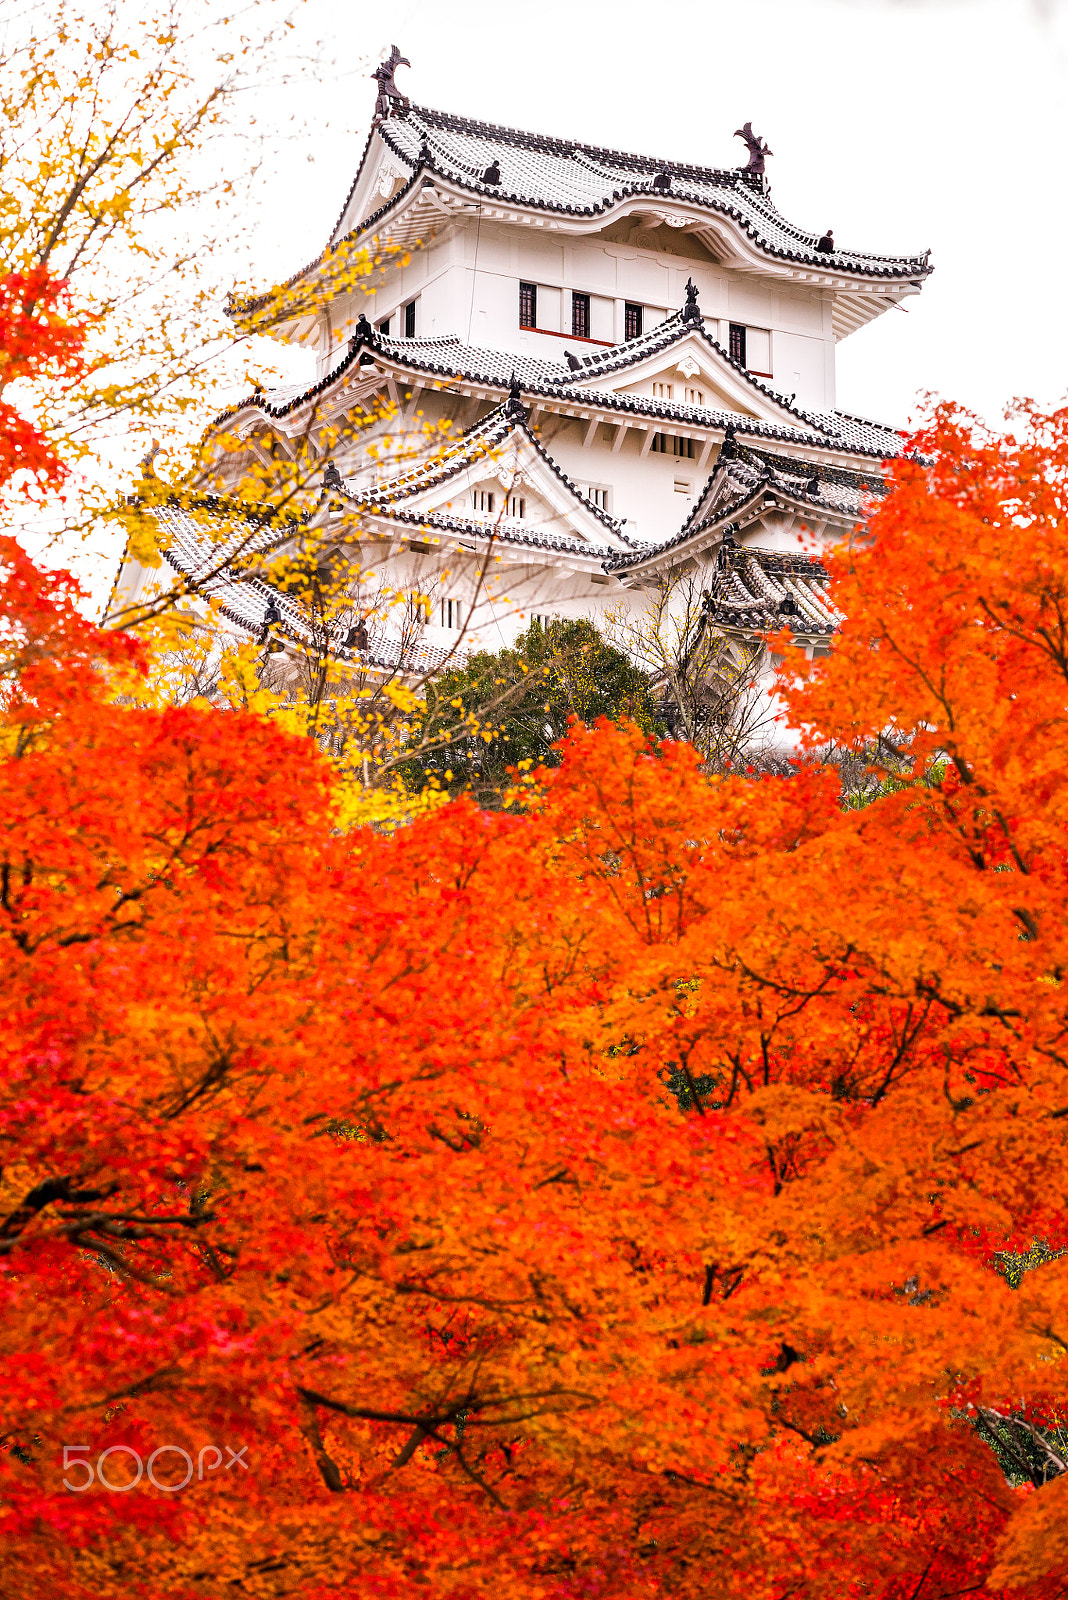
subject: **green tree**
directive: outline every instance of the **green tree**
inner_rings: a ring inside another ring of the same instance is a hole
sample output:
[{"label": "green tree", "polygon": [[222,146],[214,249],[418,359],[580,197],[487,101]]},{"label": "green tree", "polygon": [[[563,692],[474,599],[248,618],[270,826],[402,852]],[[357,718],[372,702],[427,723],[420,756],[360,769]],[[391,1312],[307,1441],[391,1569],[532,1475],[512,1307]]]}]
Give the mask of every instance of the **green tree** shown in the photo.
[{"label": "green tree", "polygon": [[[572,717],[590,726],[603,717],[613,722],[634,721],[647,735],[664,735],[648,678],[624,653],[607,643],[593,623],[585,619],[556,620],[545,626],[532,621],[512,648],[495,653],[481,652],[426,686],[426,708],[418,732],[421,754],[405,766],[406,783],[417,790],[432,782],[454,792],[470,790],[483,806],[495,806],[510,783],[509,769],[525,764],[558,765],[554,743],[565,735]],[[458,717],[467,729],[459,738],[455,733]]]}]

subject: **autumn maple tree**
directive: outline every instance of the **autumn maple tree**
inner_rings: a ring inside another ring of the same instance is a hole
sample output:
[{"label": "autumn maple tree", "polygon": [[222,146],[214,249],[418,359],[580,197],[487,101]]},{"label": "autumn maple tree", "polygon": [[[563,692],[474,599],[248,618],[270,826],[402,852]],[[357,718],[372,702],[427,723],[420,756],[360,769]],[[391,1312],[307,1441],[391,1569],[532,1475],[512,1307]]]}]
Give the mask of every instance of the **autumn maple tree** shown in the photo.
[{"label": "autumn maple tree", "polygon": [[[946,406],[888,469],[892,490],[830,566],[843,628],[829,659],[808,664],[781,638],[780,700],[806,746],[790,777],[710,776],[697,751],[626,726],[572,727],[551,770],[518,772],[505,809],[482,811],[465,796],[392,833],[354,825],[339,767],[257,698],[165,705],[145,643],[91,622],[72,578],[34,565],[8,533],[0,546],[0,1375],[0,1571],[10,1600],[298,1595],[583,1600],[828,1597],[938,1600],[969,1593],[1052,1600],[1068,1583],[1066,897],[1068,866],[1068,412],[1022,408],[1002,436]],[[0,275],[0,497],[10,527],[82,459],[61,403],[108,365],[104,315],[29,246]],[[872,766],[880,797],[860,810],[845,805],[828,745]]]},{"label": "autumn maple tree", "polygon": [[[3,547],[0,1357],[4,1391],[0,1516],[7,1595],[399,1595],[585,1597],[1059,1594],[1068,1573],[1063,1366],[1068,1340],[1065,1210],[1065,698],[1068,681],[1067,413],[1022,412],[1005,438],[948,409],[935,415],[866,528],[833,562],[836,604],[848,619],[833,655],[806,674],[783,640],[782,696],[810,743],[866,751],[896,776],[865,810],[842,808],[835,770],[800,762],[792,778],[708,778],[695,751],[623,728],[572,729],[558,768],[518,784],[510,809],[488,815],[463,798],[393,835],[342,826],[336,774],[314,744],[252,711],[137,705],[143,646],[85,621],[71,580],[36,570],[10,538]],[[24,363],[74,361],[79,337],[55,284],[34,291],[57,313],[18,318],[26,286],[6,284]],[[3,433],[7,498],[63,470],[49,442],[12,422]],[[1011,1284],[997,1266],[1038,1240],[1043,1262]]]}]

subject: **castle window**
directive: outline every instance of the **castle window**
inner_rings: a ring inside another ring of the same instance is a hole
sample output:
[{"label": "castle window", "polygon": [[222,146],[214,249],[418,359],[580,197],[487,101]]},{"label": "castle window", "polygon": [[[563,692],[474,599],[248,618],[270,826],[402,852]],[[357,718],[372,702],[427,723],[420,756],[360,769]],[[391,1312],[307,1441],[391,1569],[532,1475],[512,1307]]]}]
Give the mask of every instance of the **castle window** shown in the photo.
[{"label": "castle window", "polygon": [[664,382],[654,382],[652,386],[654,398],[669,400],[673,399],[673,384]]},{"label": "castle window", "polygon": [[674,491],[679,494],[688,495],[691,493],[691,483],[686,480],[674,479]]},{"label": "castle window", "polygon": [[704,394],[702,390],[692,387],[687,387],[685,391],[686,402],[693,405],[704,406]]},{"label": "castle window", "polygon": [[406,305],[404,309],[405,338],[413,338],[416,333],[416,303],[414,300]]},{"label": "castle window", "polygon": [[552,620],[549,614],[536,614],[531,614],[531,621],[543,631],[547,630]]},{"label": "castle window", "polygon": [[526,328],[535,328],[537,324],[537,288],[535,284],[521,282],[519,286],[520,299],[519,314],[520,326]]},{"label": "castle window", "polygon": [[572,333],[574,337],[590,338],[590,294],[574,292],[572,296]]},{"label": "castle window", "polygon": [[593,505],[604,511],[608,511],[610,490],[607,486],[589,485],[587,489],[588,497]]},{"label": "castle window", "polygon": [[451,599],[442,599],[440,603],[441,627],[452,631],[458,631],[462,629],[463,625],[461,602]]},{"label": "castle window", "polygon": [[635,339],[641,336],[643,329],[643,307],[639,304],[625,303],[625,340]]},{"label": "castle window", "polygon": [[695,444],[692,438],[657,433],[654,437],[651,447],[654,452],[673,455],[677,458],[695,459]]},{"label": "castle window", "polygon": [[477,512],[493,513],[495,506],[495,495],[493,491],[482,489],[474,489],[473,494],[473,509]]},{"label": "castle window", "polygon": [[388,336],[390,331],[390,318],[386,318],[379,323],[379,332]]},{"label": "castle window", "polygon": [[511,495],[508,500],[508,516],[514,519],[525,519],[525,497],[517,495]]},{"label": "castle window", "polygon": [[732,323],[729,326],[729,353],[732,358],[757,376],[771,377],[771,336],[769,330]]}]

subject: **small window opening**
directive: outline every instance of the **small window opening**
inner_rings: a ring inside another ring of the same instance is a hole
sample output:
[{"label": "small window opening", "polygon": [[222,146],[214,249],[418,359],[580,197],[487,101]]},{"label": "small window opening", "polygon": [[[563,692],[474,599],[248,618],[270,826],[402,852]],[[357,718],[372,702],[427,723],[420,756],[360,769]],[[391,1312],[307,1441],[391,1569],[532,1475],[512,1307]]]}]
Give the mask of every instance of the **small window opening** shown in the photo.
[{"label": "small window opening", "polygon": [[704,406],[704,393],[701,389],[692,387],[687,387],[685,391],[686,402],[695,405],[700,406]]},{"label": "small window opening", "polygon": [[631,340],[640,337],[643,331],[643,307],[639,304],[625,303],[625,340]]},{"label": "small window opening", "polygon": [[590,294],[573,292],[572,297],[572,333],[574,337],[590,338]]},{"label": "small window opening", "polygon": [[521,282],[519,286],[520,298],[519,321],[522,328],[537,328],[537,289],[536,284]]},{"label": "small window opening", "polygon": [[731,358],[742,365],[746,366],[746,326],[732,323],[729,326],[729,353]]},{"label": "small window opening", "polygon": [[495,506],[495,495],[493,491],[482,489],[474,489],[473,494],[473,507],[474,511],[493,513]]},{"label": "small window opening", "polygon": [[458,600],[442,599],[440,603],[441,627],[453,631],[461,631],[463,624],[461,604]]},{"label": "small window opening", "polygon": [[411,338],[415,337],[416,331],[416,303],[414,300],[406,305],[404,309],[405,338]]},{"label": "small window opening", "polygon": [[695,444],[692,438],[662,434],[655,434],[651,448],[654,452],[674,455],[678,458],[695,459]]},{"label": "small window opening", "polygon": [[673,400],[673,384],[664,382],[654,382],[652,386],[653,390],[653,397],[666,400]]},{"label": "small window opening", "polygon": [[588,496],[592,503],[601,510],[608,511],[609,496],[610,490],[603,486],[589,485],[587,490]]},{"label": "small window opening", "polygon": [[391,318],[386,318],[378,324],[380,333],[388,336],[390,332]]},{"label": "small window opening", "polygon": [[524,519],[526,514],[526,508],[525,497],[517,495],[511,495],[508,500],[508,514],[511,519]]}]

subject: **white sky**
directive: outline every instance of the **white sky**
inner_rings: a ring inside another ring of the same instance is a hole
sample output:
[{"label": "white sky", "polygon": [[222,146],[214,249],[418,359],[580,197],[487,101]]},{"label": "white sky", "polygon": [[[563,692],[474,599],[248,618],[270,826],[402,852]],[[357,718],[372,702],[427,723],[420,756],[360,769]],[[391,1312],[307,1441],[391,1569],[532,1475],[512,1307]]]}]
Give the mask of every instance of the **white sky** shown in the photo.
[{"label": "white sky", "polygon": [[768,164],[773,199],[784,215],[807,229],[832,228],[843,247],[903,253],[931,246],[936,271],[906,312],[891,311],[838,346],[839,405],[898,425],[908,420],[923,389],[959,400],[995,420],[1015,394],[1056,402],[1068,391],[1068,298],[1064,285],[1068,222],[1064,188],[1068,135],[1068,7],[1057,0],[676,0],[660,5],[624,0],[398,0],[391,5],[350,6],[339,0],[308,0],[302,26],[323,38],[335,69],[277,93],[275,112],[307,116],[313,132],[287,146],[268,182],[258,250],[264,281],[287,275],[319,252],[340,209],[366,137],[375,91],[365,73],[394,40],[413,65],[398,72],[398,82],[416,103],[521,128],[708,165],[740,165],[745,149],[732,131],[749,118],[775,154]]}]

